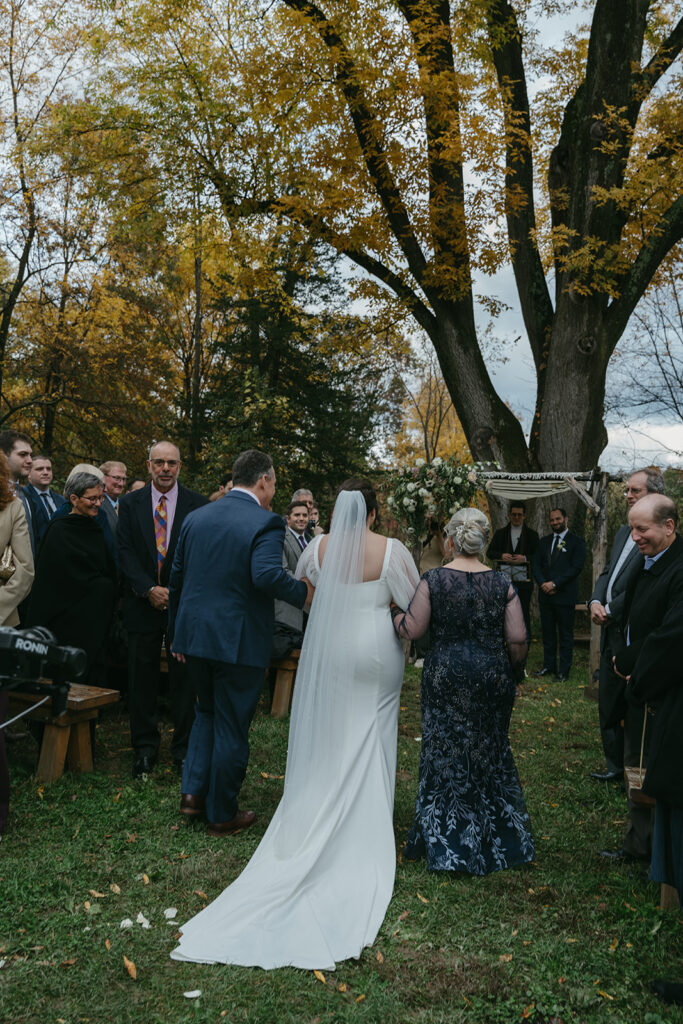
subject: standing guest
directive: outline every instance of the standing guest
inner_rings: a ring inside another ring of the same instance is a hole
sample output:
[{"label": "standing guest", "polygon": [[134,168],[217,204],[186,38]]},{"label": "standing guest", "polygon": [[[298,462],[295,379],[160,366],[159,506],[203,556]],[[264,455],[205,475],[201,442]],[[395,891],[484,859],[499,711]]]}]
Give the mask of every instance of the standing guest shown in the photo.
[{"label": "standing guest", "polygon": [[[292,495],[291,501],[305,501],[309,512],[309,521],[306,528],[305,535],[307,541],[310,542],[315,535],[315,528],[316,524],[312,519],[312,514],[315,504],[312,492],[306,488],[298,488]],[[320,530],[317,532],[321,533],[324,531]]]},{"label": "standing guest", "polygon": [[[303,610],[286,601],[276,599],[274,606],[275,622],[271,650],[271,658],[279,659],[285,657],[294,649],[301,646],[303,640],[304,618]],[[300,556],[308,545],[305,534],[309,521],[309,512],[307,503],[292,501],[285,512],[286,528],[282,554],[282,566],[290,576],[294,577]]]},{"label": "standing guest", "polygon": [[126,493],[129,494],[141,489],[145,487],[147,482],[143,478],[134,477],[129,483]]},{"label": "standing guest", "polygon": [[320,517],[318,505],[313,504],[309,513],[309,526],[312,530],[314,536],[322,535],[324,532],[323,528],[320,524]]},{"label": "standing guest", "polygon": [[[624,764],[624,728],[622,724],[629,711],[625,693],[625,682],[614,672],[612,662],[622,625],[622,615],[629,583],[642,569],[643,558],[632,536],[629,524],[618,528],[612,547],[609,560],[596,581],[589,607],[592,621],[601,627],[598,704],[601,739],[606,760],[606,772],[591,772],[591,777],[599,781],[613,781],[622,777]],[[644,469],[631,475],[627,480],[626,497],[629,510],[647,493],[664,493],[664,482],[660,472],[652,469]],[[644,836],[637,848],[644,850],[649,849],[649,813],[639,806],[634,806],[635,818],[643,818]],[[636,723],[635,732],[640,732]]]},{"label": "standing guest", "polygon": [[51,458],[46,455],[40,454],[33,457],[31,467],[28,473],[28,482],[24,489],[26,495],[31,505],[32,516],[36,544],[39,548],[51,517],[65,502],[64,497],[50,487],[53,480],[53,472]]},{"label": "standing guest", "polygon": [[31,594],[28,612],[28,625],[45,626],[55,634],[59,643],[72,645],[83,649],[87,656],[87,683],[101,684],[104,674],[104,650],[114,606],[117,578],[115,561],[96,518],[99,507],[104,499],[102,482],[95,474],[80,471],[71,474],[66,482],[64,495],[70,507],[69,514],[57,514],[48,525],[37,560],[35,581]]},{"label": "standing guest", "polygon": [[406,613],[391,611],[399,638],[418,639],[429,627],[431,644],[425,659],[421,685],[422,737],[418,791],[414,820],[404,851],[405,860],[426,857],[429,870],[454,870],[481,875],[533,860],[535,855],[530,823],[508,737],[516,684],[522,673],[527,651],[527,635],[520,601],[510,581],[481,562],[491,533],[487,517],[476,508],[464,508],[455,513],[446,526],[446,546],[452,560],[445,566],[424,573]]},{"label": "standing guest", "polygon": [[[34,576],[34,565],[28,529],[23,505],[12,492],[8,462],[4,452],[0,451],[0,556],[11,546],[14,572],[0,587],[0,625],[12,627],[19,624],[18,606],[29,594]],[[9,809],[9,771],[5,743],[5,730],[1,727],[5,720],[9,698],[9,691],[0,691],[0,836],[4,831]]]},{"label": "standing guest", "polygon": [[218,489],[210,495],[209,500],[211,502],[219,499],[229,492],[232,488],[232,474],[226,473],[220,478]]},{"label": "standing guest", "polygon": [[[586,554],[585,541],[568,531],[568,515],[563,508],[555,508],[551,511],[549,520],[552,533],[540,539],[532,560],[533,575],[539,586],[539,600],[544,656],[543,668],[537,675],[543,677],[551,675],[561,682],[568,679],[573,657],[573,637],[575,606],[578,600],[577,579],[584,565]],[[557,666],[558,640],[559,644],[559,676]]]},{"label": "standing guest", "polygon": [[99,467],[104,476],[104,489],[105,499],[102,504],[102,508],[107,517],[111,531],[116,537],[119,509],[119,500],[125,489],[127,474],[126,464],[116,461],[107,461]]},{"label": "standing guest", "polygon": [[512,501],[509,508],[509,523],[495,532],[486,554],[489,559],[498,563],[497,567],[514,585],[519,596],[529,637],[531,636],[530,606],[533,589],[533,582],[531,574],[531,563],[539,541],[538,534],[525,524],[526,506],[522,501]]},{"label": "standing guest", "polygon": [[[674,503],[666,496],[654,493],[640,498],[628,512],[632,536],[644,561],[640,570],[631,580],[627,591],[622,618],[623,626],[613,659],[614,670],[625,680],[630,679],[626,694],[639,713],[628,716],[625,725],[624,761],[627,766],[639,766],[643,733],[643,702],[663,703],[656,710],[653,729],[649,716],[646,728],[644,765],[646,769],[644,791],[662,796],[664,803],[673,803],[670,798],[680,786],[680,779],[666,773],[676,763],[669,748],[672,743],[681,744],[679,693],[681,689],[680,645],[683,617],[683,541],[676,533],[677,515]],[[683,863],[683,815],[672,815],[664,806],[655,821],[652,855],[652,879],[676,886]],[[635,834],[631,823],[621,849],[600,851],[602,856],[621,861],[650,861],[650,849],[642,844],[643,833]],[[671,878],[670,825],[680,865]]]},{"label": "standing guest", "polygon": [[31,505],[22,485],[27,479],[32,463],[32,445],[29,436],[11,429],[0,431],[0,448],[7,458],[10,474],[9,486],[12,492],[21,502],[24,508],[34,560],[36,553],[36,542]]},{"label": "standing guest", "polygon": [[[176,444],[164,441],[154,444],[149,451],[148,468],[152,478],[146,486],[120,499],[117,537],[120,566],[124,581],[124,625],[128,634],[129,659],[128,672],[128,702],[134,758],[133,778],[149,775],[158,757],[160,738],[157,721],[157,704],[161,651],[167,637],[168,619],[168,584],[174,552],[182,524],[188,514],[207,503],[203,496],[177,483],[182,461]],[[194,715],[194,693],[183,665],[168,656],[168,672],[171,713],[174,729],[170,750],[176,766],[181,771]]]},{"label": "standing guest", "polygon": [[233,487],[225,499],[195,513],[185,523],[179,539],[171,576],[169,628],[174,658],[186,661],[193,691],[197,693],[197,709],[182,779],[181,813],[192,816],[206,809],[209,834],[223,837],[254,823],[255,813],[238,809],[238,797],[247,767],[249,752],[248,731],[261,693],[273,629],[273,598],[286,599],[300,609],[312,594],[310,586],[289,576],[282,566],[284,527],[282,517],[268,511],[275,489],[276,477],[271,457],[254,449],[240,453],[233,466]]}]

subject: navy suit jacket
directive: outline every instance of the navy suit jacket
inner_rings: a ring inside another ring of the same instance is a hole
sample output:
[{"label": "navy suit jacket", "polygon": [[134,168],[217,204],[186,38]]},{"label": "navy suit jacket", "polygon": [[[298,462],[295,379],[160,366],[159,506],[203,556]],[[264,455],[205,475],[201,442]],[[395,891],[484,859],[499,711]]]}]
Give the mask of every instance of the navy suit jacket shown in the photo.
[{"label": "navy suit jacket", "polygon": [[551,565],[551,547],[554,534],[547,535],[541,538],[534,554],[532,562],[533,575],[540,587],[542,583],[553,581],[558,589],[556,594],[547,597],[539,588],[539,599],[551,600],[557,605],[575,605],[578,600],[578,590],[577,579],[584,565],[586,554],[586,547],[583,539],[567,531],[564,540],[564,548]]},{"label": "navy suit jacket", "polygon": [[[33,527],[36,549],[39,548],[51,517],[39,491],[32,484],[28,484],[22,489],[31,507],[33,522]],[[55,512],[65,503],[65,498],[60,494],[49,488],[49,494],[55,506]]]},{"label": "navy suit jacket", "polygon": [[231,664],[265,668],[269,662],[274,619],[274,597],[303,608],[307,596],[306,584],[291,577],[283,567],[284,524],[281,517],[264,509],[246,493],[232,490],[220,500],[194,512],[184,522],[177,545],[170,579],[169,632],[174,652]]},{"label": "navy suit jacket", "polygon": [[184,520],[189,513],[207,503],[205,497],[178,484],[178,496],[171,533],[167,546],[167,553],[161,571],[161,579],[157,579],[157,556],[150,482],[144,487],[119,498],[119,512],[116,536],[120,570],[124,578],[124,627],[131,632],[141,633],[165,630],[167,625],[167,612],[154,609],[143,595],[154,585],[168,586],[174,552]]}]

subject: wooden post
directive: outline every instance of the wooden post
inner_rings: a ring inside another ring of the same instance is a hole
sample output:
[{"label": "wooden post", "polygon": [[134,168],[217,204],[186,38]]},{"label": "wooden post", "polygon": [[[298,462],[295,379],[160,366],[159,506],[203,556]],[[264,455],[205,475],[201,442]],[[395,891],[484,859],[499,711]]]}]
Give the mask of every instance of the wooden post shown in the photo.
[{"label": "wooden post", "polygon": [[669,910],[676,910],[680,907],[680,903],[678,891],[672,886],[665,883],[661,883],[660,894],[660,905],[662,909]]},{"label": "wooden post", "polygon": [[[594,586],[607,561],[607,517],[608,489],[610,477],[609,473],[602,473],[597,484],[593,497],[595,502],[599,509],[594,518],[594,533],[592,551],[593,564],[592,569],[592,585]],[[600,627],[591,621],[591,635],[589,657],[587,695],[597,700],[597,689],[593,682],[595,673],[599,667],[600,657]]]}]

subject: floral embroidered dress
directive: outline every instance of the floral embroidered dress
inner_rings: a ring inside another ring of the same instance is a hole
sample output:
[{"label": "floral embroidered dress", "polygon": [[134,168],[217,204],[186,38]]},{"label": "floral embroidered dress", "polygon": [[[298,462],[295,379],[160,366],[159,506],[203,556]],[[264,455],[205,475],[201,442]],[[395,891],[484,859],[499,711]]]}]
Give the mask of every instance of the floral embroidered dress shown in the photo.
[{"label": "floral embroidered dress", "polygon": [[515,692],[515,679],[523,671],[527,640],[521,604],[514,588],[502,574],[492,571],[470,572],[438,567],[424,574],[407,612],[394,618],[398,635],[415,640],[430,629],[430,648],[424,663],[421,692],[422,742],[420,773],[415,815],[403,855],[409,860],[426,856],[430,870],[457,870],[480,875],[533,860],[535,853],[529,818],[508,738],[508,730]]}]

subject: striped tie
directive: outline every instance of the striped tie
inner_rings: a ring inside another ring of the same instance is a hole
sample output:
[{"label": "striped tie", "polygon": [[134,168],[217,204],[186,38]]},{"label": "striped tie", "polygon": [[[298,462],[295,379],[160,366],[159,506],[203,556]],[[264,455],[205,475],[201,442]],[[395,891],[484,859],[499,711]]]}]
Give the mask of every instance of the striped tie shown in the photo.
[{"label": "striped tie", "polygon": [[167,532],[166,495],[162,494],[156,507],[154,515],[155,538],[157,553],[157,571],[158,579],[160,579],[162,567],[166,556],[167,548]]}]

